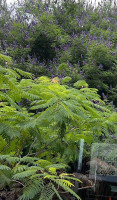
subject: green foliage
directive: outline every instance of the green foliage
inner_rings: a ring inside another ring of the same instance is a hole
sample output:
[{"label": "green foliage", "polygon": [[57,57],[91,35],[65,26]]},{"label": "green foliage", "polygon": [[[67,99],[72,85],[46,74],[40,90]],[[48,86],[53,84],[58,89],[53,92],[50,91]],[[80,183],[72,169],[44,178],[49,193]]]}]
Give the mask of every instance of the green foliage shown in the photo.
[{"label": "green foliage", "polygon": [[56,55],[56,53],[53,46],[53,42],[51,38],[48,38],[44,35],[40,34],[33,42],[31,46],[31,50],[30,54],[33,55],[35,53],[38,58],[39,56],[40,61],[47,60],[52,60]]},{"label": "green foliage", "polygon": [[6,56],[2,54],[0,54],[0,64],[1,66],[5,66],[5,62],[9,63],[6,65],[11,65],[12,64],[12,60],[11,57]]},{"label": "green foliage", "polygon": [[64,78],[63,78],[61,82],[63,83],[61,84],[64,84],[69,82],[73,79],[71,77],[67,76]]},{"label": "green foliage", "polygon": [[[112,99],[112,95],[115,100],[115,96],[111,91],[110,86],[116,89],[116,59],[116,20],[117,18],[115,13],[116,7],[114,8],[108,1],[100,4],[94,9],[90,3],[87,4],[83,1],[77,0],[79,1],[68,0],[70,1],[62,1],[61,6],[56,2],[52,3],[48,1],[49,4],[36,1],[32,2],[28,1],[23,2],[21,6],[17,7],[15,11],[16,13],[15,17],[9,12],[6,5],[1,5],[1,24],[0,33],[1,45],[0,52],[5,54],[6,53],[12,57],[14,63],[14,67],[23,70],[33,73],[35,77],[46,75],[51,77],[58,76],[61,78],[68,76],[72,77],[71,85],[80,80],[84,79],[88,83],[90,87],[98,88],[100,94],[105,93],[109,101]],[[103,67],[103,69],[99,70],[100,63]],[[4,67],[4,58],[1,63]],[[11,63],[9,60],[8,64],[11,68]],[[102,73],[106,71],[108,76]],[[114,99],[114,105],[116,102]]]},{"label": "green foliage", "polygon": [[[87,83],[82,79],[73,85],[81,90],[59,84],[59,79],[57,78],[50,79],[44,76],[33,80],[31,74],[22,71],[18,69],[10,70],[12,69],[5,69],[1,67],[1,104],[0,111],[1,115],[0,126],[1,126],[0,133],[2,137],[1,142],[4,137],[5,141],[1,151],[4,152],[8,152],[12,155],[25,155],[29,154],[38,155],[42,158],[45,157],[49,161],[56,162],[59,158],[63,163],[67,163],[77,158],[77,147],[81,138],[85,139],[87,144],[91,145],[91,142],[95,141],[95,137],[98,139],[105,131],[108,136],[111,127],[106,122],[111,115],[110,110],[105,107],[105,104],[101,100],[97,93],[96,89],[87,88]],[[114,132],[116,128],[113,120],[113,129]],[[22,80],[21,77],[25,77]],[[16,150],[18,145],[18,151]],[[56,156],[56,159],[53,157]]]},{"label": "green foliage", "polygon": [[60,70],[58,71],[63,71],[63,70],[67,71],[68,69],[67,68],[67,64],[65,63],[61,63],[63,64],[60,64],[58,68]]},{"label": "green foliage", "polygon": [[86,59],[86,52],[87,54],[86,46],[82,44],[82,39],[78,40],[80,39],[76,38],[73,40],[73,42],[72,46],[70,50],[71,56],[71,63],[75,64],[78,63],[78,60],[82,66],[83,59]]},{"label": "green foliage", "polygon": [[[6,165],[0,165],[0,180],[2,177],[2,183],[0,184],[0,188],[4,188],[5,187],[5,183],[12,187],[12,184],[15,182],[19,184],[19,187],[22,186],[22,194],[18,199],[20,200],[35,199],[35,198],[48,200],[52,200],[55,193],[60,200],[62,199],[59,194],[59,192],[57,188],[58,186],[69,192],[78,199],[80,199],[80,197],[69,187],[74,186],[70,181],[71,180],[80,182],[81,181],[77,179],[68,174],[64,173],[57,175],[56,169],[52,163],[47,164],[46,167],[41,168],[41,163],[43,163],[43,160],[38,160],[34,157],[23,157],[25,158],[12,157],[8,155],[4,156],[0,156],[0,161],[1,163],[5,161],[6,159]],[[58,164],[57,170],[58,169],[64,168],[64,167]],[[26,162],[24,165],[20,165],[25,161]],[[6,166],[10,164],[10,167]],[[5,172],[8,171],[8,173]],[[35,162],[36,159],[37,161]],[[13,165],[11,164],[14,163]]]},{"label": "green foliage", "polygon": [[88,87],[88,84],[83,80],[79,81],[78,81],[75,83],[74,84],[75,87],[80,89],[81,88]]},{"label": "green foliage", "polygon": [[[114,143],[116,138],[117,124],[117,114],[114,105],[117,105],[117,67],[116,40],[117,42],[116,25],[117,18],[116,13],[116,4],[114,8],[109,3],[100,5],[94,9],[91,4],[86,5],[83,1],[62,1],[61,5],[46,2],[26,0],[21,6],[17,7],[15,11],[16,15],[10,15],[5,5],[0,4],[1,8],[0,19],[0,155],[0,181],[0,189],[5,191],[8,186],[11,191],[16,183],[21,190],[18,196],[20,200],[38,200],[51,200],[54,198],[62,199],[61,190],[67,191],[78,199],[80,198],[71,189],[73,183],[71,181],[77,181],[74,176],[63,173],[68,164],[77,160],[78,156],[80,139],[85,139],[84,156],[89,155],[90,147],[93,142],[107,142]],[[111,105],[107,104],[111,100]]]},{"label": "green foliage", "polygon": [[97,65],[95,66],[100,66],[98,65],[102,64],[104,68],[104,70],[106,70],[110,69],[113,65],[113,57],[114,56],[110,55],[110,51],[109,48],[105,48],[105,46],[100,44],[101,45],[96,46],[95,43],[93,47],[90,51],[89,54],[91,61],[92,61]]}]

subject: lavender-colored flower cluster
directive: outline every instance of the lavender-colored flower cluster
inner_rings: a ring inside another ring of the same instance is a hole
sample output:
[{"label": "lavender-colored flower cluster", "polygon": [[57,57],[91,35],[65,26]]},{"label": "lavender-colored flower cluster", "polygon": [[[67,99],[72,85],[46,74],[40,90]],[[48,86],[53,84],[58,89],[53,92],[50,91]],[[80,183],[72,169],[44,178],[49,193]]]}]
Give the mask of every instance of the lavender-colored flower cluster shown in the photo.
[{"label": "lavender-colored flower cluster", "polygon": [[[111,14],[105,4],[100,4],[96,7],[90,3],[84,4],[80,1],[69,1],[62,4],[56,2],[48,4],[44,1],[38,1],[30,0],[23,3],[14,4],[10,7],[6,7],[5,5],[1,5],[0,12],[0,52],[5,53],[14,59],[13,66],[20,68],[33,73],[36,75],[47,75],[51,77],[57,76],[60,78],[67,76],[71,76],[73,78],[74,82],[80,79],[85,79],[90,87],[94,87],[98,88],[99,92],[103,99],[107,99],[110,94],[110,102],[112,102],[112,98],[111,96],[114,91],[114,87],[116,87],[116,77],[117,73],[116,66],[117,53],[116,48],[117,36],[116,32],[117,24],[116,14],[117,9],[117,5],[111,6]],[[66,67],[61,70],[59,69],[61,64]],[[116,100],[113,101],[114,105]]]}]

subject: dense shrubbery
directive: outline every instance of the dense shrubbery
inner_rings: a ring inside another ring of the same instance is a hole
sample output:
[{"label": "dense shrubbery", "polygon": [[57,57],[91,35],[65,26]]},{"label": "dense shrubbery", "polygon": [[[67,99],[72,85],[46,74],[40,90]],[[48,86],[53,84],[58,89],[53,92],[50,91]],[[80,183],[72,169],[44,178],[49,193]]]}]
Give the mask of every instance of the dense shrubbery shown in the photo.
[{"label": "dense shrubbery", "polygon": [[[116,138],[116,131],[117,115],[115,106],[117,105],[117,82],[116,78],[117,74],[117,57],[116,46],[117,36],[116,32],[117,20],[116,12],[117,6],[111,8],[108,3],[104,6],[99,6],[94,9],[92,5],[86,4],[82,1],[76,2],[71,0],[65,1],[60,5],[56,4],[44,4],[37,0],[28,0],[18,7],[15,7],[15,13],[9,11],[5,4],[1,6],[0,21],[0,125],[0,178],[4,179],[0,185],[0,189],[7,188],[14,188],[13,182],[18,183],[17,198],[23,199],[44,200],[55,198],[61,199],[59,190],[66,190],[72,194],[79,198],[69,187],[73,185],[67,179],[77,180],[67,174],[63,174],[67,168],[70,162],[74,162],[77,160],[79,148],[79,142],[81,138],[85,138],[85,143],[84,156],[89,156],[89,152],[91,143],[100,141],[115,142]],[[47,194],[43,193],[47,189]],[[59,189],[56,188],[59,184]],[[28,180],[30,184],[27,185]]]},{"label": "dense shrubbery", "polygon": [[35,74],[35,76],[39,75],[57,76],[60,78],[67,76],[71,76],[72,79],[71,84],[79,80],[85,79],[90,87],[98,88],[99,94],[103,96],[103,92],[109,101],[113,99],[115,106],[117,103],[115,91],[116,89],[116,38],[116,12],[117,6],[111,7],[108,2],[103,5],[99,5],[94,9],[92,4],[86,4],[82,1],[76,2],[71,0],[63,2],[60,6],[58,3],[52,4],[47,3],[43,4],[35,0],[36,1],[25,1],[24,5],[20,5],[16,10],[13,16],[13,10],[11,14],[4,5],[1,9],[1,26],[0,30],[1,52],[7,52],[9,56],[12,56],[15,67],[16,67]]},{"label": "dense shrubbery", "polygon": [[[84,150],[84,156],[88,156],[87,151],[89,151],[91,143],[95,141],[109,141],[114,142],[116,137],[116,123],[117,115],[113,108],[106,106],[97,94],[97,90],[88,88],[88,84],[84,80],[75,82],[74,87],[68,87],[67,85],[63,85],[58,82],[60,81],[57,77],[50,79],[45,76],[43,76],[36,78],[31,74],[23,71],[17,68],[12,69],[7,66],[6,68],[0,66],[0,143],[0,178],[2,181],[0,184],[0,189],[6,188],[13,189],[13,187],[18,187],[17,191],[15,191],[16,198],[25,200],[30,199],[51,199],[56,195],[60,199],[61,199],[57,185],[66,190],[78,199],[80,198],[69,188],[74,185],[67,180],[80,181],[65,173],[60,174],[61,168],[65,169],[70,162],[74,162],[77,160],[77,156],[79,149],[79,142],[81,138],[84,138],[87,145]],[[62,80],[65,82],[70,81],[69,77]],[[14,186],[13,182],[19,184]],[[46,194],[44,191],[48,188]],[[7,60],[6,56],[3,57]]]}]

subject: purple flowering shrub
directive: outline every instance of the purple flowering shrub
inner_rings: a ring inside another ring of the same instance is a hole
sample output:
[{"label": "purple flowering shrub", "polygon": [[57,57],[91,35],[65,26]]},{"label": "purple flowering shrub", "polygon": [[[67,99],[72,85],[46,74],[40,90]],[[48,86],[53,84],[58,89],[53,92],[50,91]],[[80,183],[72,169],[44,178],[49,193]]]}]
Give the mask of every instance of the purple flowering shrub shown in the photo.
[{"label": "purple flowering shrub", "polygon": [[[0,53],[11,56],[13,60],[13,67],[19,68],[31,73],[35,74],[35,77],[43,75],[47,75],[51,77],[57,76],[61,79],[69,75],[72,79],[70,84],[72,85],[79,80],[86,80],[90,87],[98,88],[100,94],[103,99],[102,92],[106,95],[108,99],[112,101],[112,97],[114,94],[114,104],[116,104],[115,93],[113,93],[117,83],[116,78],[117,71],[116,68],[116,62],[117,58],[116,47],[117,36],[116,31],[117,23],[117,19],[116,15],[117,7],[116,3],[112,6],[103,2],[95,8],[93,4],[81,1],[76,2],[72,0],[62,2],[61,4],[57,1],[53,3],[30,0],[18,5],[13,4],[9,9],[6,4],[1,3],[0,12]],[[60,68],[64,65],[63,69]]]},{"label": "purple flowering shrub", "polygon": [[83,64],[86,59],[87,55],[86,56],[87,52],[86,45],[82,42],[82,38],[78,39],[77,37],[75,38],[74,39],[72,45],[70,49],[70,53],[72,58],[71,59],[71,63],[74,64],[78,63],[79,61],[80,66],[83,66]]},{"label": "purple flowering shrub", "polygon": [[101,63],[102,67],[99,68],[104,68],[104,70],[106,70],[111,69],[114,65],[114,57],[115,56],[111,55],[111,53],[110,49],[103,44],[95,44],[94,42],[94,46],[93,44],[91,50],[90,48],[89,56],[89,60],[95,64],[96,66],[100,66]]}]

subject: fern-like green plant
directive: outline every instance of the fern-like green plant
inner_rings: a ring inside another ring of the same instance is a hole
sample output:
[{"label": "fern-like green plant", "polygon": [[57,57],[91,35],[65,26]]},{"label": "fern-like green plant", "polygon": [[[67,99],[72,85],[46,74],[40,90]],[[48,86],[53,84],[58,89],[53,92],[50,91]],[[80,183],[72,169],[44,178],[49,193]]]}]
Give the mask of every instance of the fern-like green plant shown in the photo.
[{"label": "fern-like green plant", "polygon": [[[52,165],[52,162],[47,165],[48,161],[38,160],[37,158],[33,157],[24,157],[22,158],[14,157],[7,155],[2,156],[1,154],[0,159],[0,180],[2,177],[2,183],[0,184],[0,188],[5,188],[5,184],[8,184],[12,189],[12,185],[14,182],[19,184],[19,187],[22,186],[22,193],[18,199],[21,200],[26,200],[33,199],[31,200],[37,199],[42,200],[52,200],[54,195],[57,195],[58,199],[62,200],[58,190],[58,186],[62,188],[63,190],[67,191],[77,198],[77,200],[81,198],[70,188],[74,186],[70,181],[71,180],[81,182],[80,180],[68,174],[64,173],[58,175],[56,169],[56,165]],[[65,168],[65,166],[60,164],[61,165],[57,164],[57,169]],[[46,166],[42,168],[41,164],[45,162]],[[1,163],[5,163],[4,165]]]},{"label": "fern-like green plant", "polygon": [[89,145],[94,141],[98,141],[101,137],[103,133],[108,138],[112,137],[109,134],[111,130],[115,135],[117,127],[116,123],[117,121],[117,113],[107,106],[105,104],[97,93],[97,89],[94,89],[86,87],[79,89],[60,84],[58,78],[50,79],[47,77],[40,77],[33,80],[33,75],[30,74],[17,69],[3,68],[5,67],[0,66],[0,144],[2,143],[0,150],[1,155],[0,158],[0,179],[4,181],[0,185],[1,188],[5,188],[6,184],[12,187],[12,183],[17,183],[22,187],[21,194],[18,194],[22,200],[28,199],[53,199],[55,194],[60,199],[62,199],[60,192],[57,188],[57,185],[73,195],[78,199],[78,195],[71,189],[72,185],[71,180],[76,181],[75,177],[65,174],[60,175],[58,172],[61,168],[65,168],[66,164],[77,159],[77,153],[79,149],[79,142],[81,138],[84,138],[86,143]]},{"label": "fern-like green plant", "polygon": [[7,62],[6,66],[7,64],[8,66],[12,64],[13,61],[12,61],[11,57],[3,55],[4,54],[0,54],[0,65],[5,66],[5,62]]},{"label": "fern-like green plant", "polygon": [[[116,128],[115,122],[113,119],[111,127],[108,122],[108,121],[111,116],[111,110],[106,107],[104,102],[102,101],[97,93],[97,90],[85,87],[86,88],[77,89],[62,85],[59,84],[59,80],[55,81],[52,80],[47,77],[40,77],[33,80],[33,76],[31,74],[15,68],[13,71],[13,69],[0,67],[0,106],[1,104],[0,111],[1,116],[0,119],[0,124],[1,126],[0,133],[5,140],[10,144],[10,147],[7,146],[5,149],[9,149],[9,153],[13,149],[13,153],[15,153],[17,148],[15,142],[18,141],[19,149],[16,155],[21,155],[24,151],[28,154],[39,155],[48,157],[51,161],[51,157],[53,154],[59,157],[61,153],[62,158],[67,154],[65,157],[66,162],[71,161],[66,159],[76,159],[77,153],[76,148],[79,144],[79,139],[84,138],[89,145],[94,141],[94,135],[98,139],[102,133],[108,135],[110,128],[115,130]],[[116,112],[114,115],[114,120],[116,117]],[[37,142],[35,139],[35,133],[37,138]],[[72,155],[69,158],[69,152]],[[10,137],[10,143],[8,142]],[[64,142],[64,145],[61,144]],[[17,138],[21,138],[18,140]],[[71,151],[71,149],[75,151]]]}]

